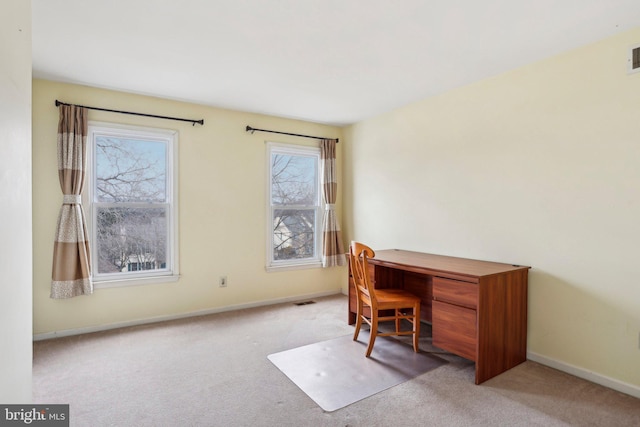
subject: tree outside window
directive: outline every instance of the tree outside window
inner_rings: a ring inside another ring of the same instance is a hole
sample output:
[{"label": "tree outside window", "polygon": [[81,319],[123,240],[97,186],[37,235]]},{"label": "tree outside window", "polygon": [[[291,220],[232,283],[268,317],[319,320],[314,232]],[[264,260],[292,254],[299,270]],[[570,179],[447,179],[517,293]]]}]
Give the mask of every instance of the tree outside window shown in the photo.
[{"label": "tree outside window", "polygon": [[94,276],[97,281],[149,275],[172,274],[174,269],[173,260],[174,249],[172,232],[174,228],[172,145],[174,141],[173,133],[161,131],[115,129],[90,126],[92,157],[92,194],[91,198]]},{"label": "tree outside window", "polygon": [[270,204],[269,208],[270,218],[269,226],[270,254],[268,262],[270,266],[287,266],[319,262],[319,240],[318,231],[320,200],[318,173],[319,167],[319,150],[314,148],[283,146],[272,144],[269,148],[269,159],[270,183],[269,196]]}]

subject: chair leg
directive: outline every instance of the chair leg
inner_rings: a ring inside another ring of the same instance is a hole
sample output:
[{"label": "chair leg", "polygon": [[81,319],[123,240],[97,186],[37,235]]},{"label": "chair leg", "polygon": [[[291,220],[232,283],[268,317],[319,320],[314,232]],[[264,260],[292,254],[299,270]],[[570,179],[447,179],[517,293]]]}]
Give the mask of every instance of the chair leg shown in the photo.
[{"label": "chair leg", "polygon": [[353,339],[355,341],[356,341],[359,335],[360,330],[362,323],[362,318],[359,314],[357,317],[354,334]]},{"label": "chair leg", "polygon": [[395,323],[396,333],[397,335],[400,331],[401,320],[399,316],[401,315],[401,313],[399,309],[395,309]]},{"label": "chair leg", "polygon": [[374,344],[378,331],[378,324],[377,313],[372,313],[371,324],[370,333],[370,337],[368,347],[366,353],[366,357],[369,357],[372,351]]},{"label": "chair leg", "polygon": [[357,308],[356,321],[356,322],[353,340],[356,341],[359,335],[362,323],[362,306],[360,300]]},{"label": "chair leg", "polygon": [[414,305],[413,312],[414,316],[413,321],[413,344],[415,352],[419,352],[419,347],[420,325],[420,302]]}]

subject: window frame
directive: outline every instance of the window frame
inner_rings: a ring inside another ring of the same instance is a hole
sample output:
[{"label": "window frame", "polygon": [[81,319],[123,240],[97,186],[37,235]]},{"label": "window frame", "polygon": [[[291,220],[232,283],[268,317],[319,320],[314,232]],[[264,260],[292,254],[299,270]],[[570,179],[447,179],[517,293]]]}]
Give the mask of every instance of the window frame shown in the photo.
[{"label": "window frame", "polygon": [[[95,289],[153,284],[178,281],[179,277],[178,212],[178,148],[179,134],[177,130],[129,125],[105,122],[89,121],[87,139],[87,174],[83,194],[83,202],[87,216],[87,227],[90,240],[92,280]],[[166,268],[155,270],[130,271],[119,273],[98,274],[98,268],[97,209],[98,205],[102,207],[114,206],[167,206],[167,253]],[[96,193],[96,171],[95,136],[105,135],[124,138],[140,139],[166,143],[166,193],[167,201],[163,203],[138,203],[98,202],[94,200]]]},{"label": "window frame", "polygon": [[[324,205],[322,194],[321,169],[321,155],[319,147],[273,142],[266,142],[266,206],[267,210],[266,221],[266,271],[278,271],[299,269],[322,268],[322,228]],[[272,157],[274,153],[278,154],[295,155],[315,158],[316,165],[316,200],[314,205],[273,205],[272,200]],[[274,210],[283,208],[288,206],[292,209],[313,209],[315,213],[314,236],[314,257],[301,259],[279,260],[274,260],[273,242],[274,232],[273,228],[274,218]]]}]

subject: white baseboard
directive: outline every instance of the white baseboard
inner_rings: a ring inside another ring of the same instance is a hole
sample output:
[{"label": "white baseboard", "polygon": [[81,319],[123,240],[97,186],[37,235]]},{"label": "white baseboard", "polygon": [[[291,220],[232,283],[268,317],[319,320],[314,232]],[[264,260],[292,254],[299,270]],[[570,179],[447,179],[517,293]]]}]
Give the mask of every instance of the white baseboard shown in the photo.
[{"label": "white baseboard", "polygon": [[541,364],[567,373],[586,380],[606,387],[635,397],[640,399],[640,387],[611,378],[561,361],[554,359],[532,352],[527,352],[527,359]]},{"label": "white baseboard", "polygon": [[33,341],[37,341],[96,332],[160,322],[180,319],[224,312],[291,302],[306,300],[313,298],[318,298],[332,295],[343,294],[342,289],[333,291],[329,291],[261,301],[234,305],[179,314],[159,316],[151,318],[140,319],[103,325],[99,325],[81,328],[56,331],[38,334],[33,335]]}]

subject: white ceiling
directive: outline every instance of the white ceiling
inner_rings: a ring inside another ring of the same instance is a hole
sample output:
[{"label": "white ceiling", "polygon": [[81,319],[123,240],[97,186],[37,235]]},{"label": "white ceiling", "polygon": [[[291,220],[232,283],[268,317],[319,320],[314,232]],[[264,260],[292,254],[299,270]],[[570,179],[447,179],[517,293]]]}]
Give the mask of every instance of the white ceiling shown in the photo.
[{"label": "white ceiling", "polygon": [[32,0],[33,20],[33,77],[187,101],[206,105],[338,125],[349,124],[434,95],[585,45],[640,25],[640,0],[221,0]]}]

